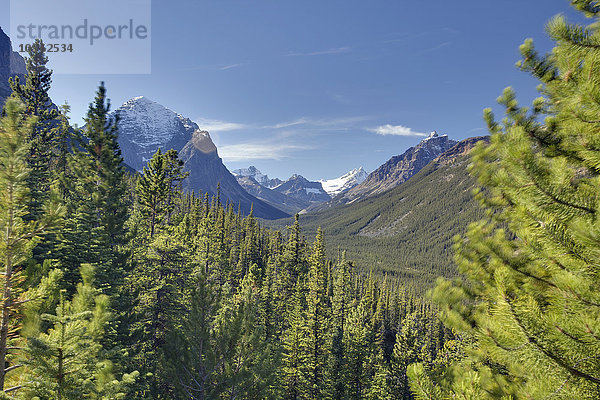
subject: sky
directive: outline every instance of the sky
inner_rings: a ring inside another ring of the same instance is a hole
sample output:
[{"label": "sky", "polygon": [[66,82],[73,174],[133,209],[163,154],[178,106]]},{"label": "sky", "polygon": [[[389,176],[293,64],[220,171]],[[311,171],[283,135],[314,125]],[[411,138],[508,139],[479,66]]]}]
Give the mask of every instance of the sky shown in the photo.
[{"label": "sky", "polygon": [[[514,87],[521,103],[526,104],[537,96],[535,80],[514,66],[520,57],[518,47],[527,38],[533,38],[540,52],[551,51],[552,43],[545,35],[544,26],[554,16],[562,12],[571,21],[582,22],[582,17],[571,9],[568,0],[436,0],[424,1],[334,0],[257,1],[152,0],[151,5],[151,57],[150,74],[79,74],[55,72],[50,96],[58,105],[68,101],[72,108],[72,122],[80,124],[99,82],[104,80],[114,109],[132,97],[143,95],[193,120],[210,133],[226,166],[231,170],[254,165],[270,177],[285,179],[296,173],[313,180],[334,178],[360,166],[371,172],[391,157],[400,154],[434,130],[456,140],[487,134],[481,110],[492,106],[500,119],[502,111],[495,100],[506,86]],[[9,0],[0,1],[0,27],[9,32]],[[128,51],[116,48],[110,57],[126,60]],[[105,11],[119,13],[119,7]]]}]

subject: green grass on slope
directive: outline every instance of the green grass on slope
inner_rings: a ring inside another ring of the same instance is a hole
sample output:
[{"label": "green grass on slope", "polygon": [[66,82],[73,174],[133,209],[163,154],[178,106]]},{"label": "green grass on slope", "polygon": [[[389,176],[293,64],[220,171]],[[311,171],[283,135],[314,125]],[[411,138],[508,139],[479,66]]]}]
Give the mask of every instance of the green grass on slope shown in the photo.
[{"label": "green grass on slope", "polygon": [[[465,233],[468,224],[481,218],[483,213],[470,193],[476,181],[465,171],[469,161],[468,156],[461,156],[448,166],[433,161],[406,182],[387,192],[356,203],[329,209],[318,213],[302,215],[300,221],[307,238],[313,238],[319,225],[323,229],[328,249],[333,257],[340,250],[346,250],[348,257],[360,267],[390,274],[406,282],[406,286],[417,292],[421,292],[431,287],[438,276],[456,276],[456,268],[453,261],[453,235]],[[281,226],[290,222],[281,220],[277,222]]]}]

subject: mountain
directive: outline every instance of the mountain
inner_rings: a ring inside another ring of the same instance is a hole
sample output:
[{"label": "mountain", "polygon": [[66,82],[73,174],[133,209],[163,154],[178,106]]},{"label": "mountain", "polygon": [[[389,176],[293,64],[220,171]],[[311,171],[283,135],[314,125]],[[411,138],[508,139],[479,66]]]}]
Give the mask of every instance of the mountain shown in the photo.
[{"label": "mountain", "polygon": [[238,175],[236,178],[238,182],[248,193],[289,214],[294,214],[308,207],[311,203],[308,201],[302,200],[276,191],[264,186],[258,182],[251,176],[244,176]]},{"label": "mountain", "polygon": [[273,188],[284,182],[277,178],[269,179],[268,175],[263,175],[254,165],[249,167],[232,171],[233,175],[237,177],[250,177],[259,184],[267,188]]},{"label": "mountain", "polygon": [[323,189],[332,197],[334,197],[352,188],[365,181],[368,175],[362,167],[360,167],[350,171],[344,175],[340,177],[334,179],[326,180],[322,180],[318,181],[322,184]]},{"label": "mountain", "polygon": [[[356,261],[357,265],[372,266],[377,272],[393,274],[405,281],[408,289],[421,293],[431,287],[438,276],[456,276],[456,269],[453,262],[453,235],[465,233],[468,224],[483,217],[483,212],[471,195],[471,191],[475,186],[475,179],[468,174],[467,167],[470,162],[470,152],[477,142],[488,139],[484,137],[476,137],[463,140],[430,162],[410,179],[392,189],[349,204],[342,204],[314,213],[308,213],[299,218],[306,237],[314,237],[318,227],[322,227],[327,241],[327,247],[331,252],[346,251],[349,259]],[[282,227],[293,222],[288,219],[269,223],[274,227]]]},{"label": "mountain", "polygon": [[449,139],[447,135],[438,135],[437,132],[432,132],[428,137],[424,139],[417,145],[408,149],[403,154],[393,157],[377,169],[368,175],[367,179],[358,185],[335,197],[332,201],[315,206],[311,210],[317,211],[338,205],[350,203],[385,192],[397,186],[406,181],[418,172],[430,162],[444,152],[456,145],[456,141]]},{"label": "mountain", "polygon": [[10,39],[3,31],[0,26],[0,108],[2,107],[6,98],[10,96],[11,90],[8,82],[9,78],[16,75],[22,78],[26,74],[25,61],[23,57],[17,52],[13,51]]},{"label": "mountain", "polygon": [[152,157],[158,148],[180,150],[192,137],[193,132],[200,128],[194,122],[143,96],[139,96],[131,99],[126,102],[113,113],[119,114],[119,144],[122,150],[125,162],[137,171],[141,171],[146,164]]},{"label": "mountain", "polygon": [[320,182],[315,182],[309,181],[300,175],[295,174],[286,181],[273,188],[273,191],[275,191],[309,203],[315,203],[324,202],[329,200],[332,198],[324,191]]},{"label": "mountain", "polygon": [[191,173],[184,182],[184,189],[200,194],[208,193],[212,196],[216,196],[219,185],[222,203],[229,201],[235,207],[239,206],[243,214],[248,215],[253,206],[255,216],[266,219],[285,218],[288,214],[253,196],[244,190],[224,165],[208,132],[200,130],[194,122],[141,95],[128,101],[112,113],[119,115],[119,142],[125,162],[136,170],[141,171],[146,163],[160,147],[163,151],[175,149],[184,163],[184,170]]}]

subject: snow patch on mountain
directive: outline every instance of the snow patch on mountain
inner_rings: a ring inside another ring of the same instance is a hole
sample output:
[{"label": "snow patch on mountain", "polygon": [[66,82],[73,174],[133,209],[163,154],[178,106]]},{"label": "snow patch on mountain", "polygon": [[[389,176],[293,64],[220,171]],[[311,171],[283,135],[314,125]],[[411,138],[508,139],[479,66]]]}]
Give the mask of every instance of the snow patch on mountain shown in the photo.
[{"label": "snow patch on mountain", "polygon": [[307,194],[317,194],[319,195],[323,193],[323,191],[317,188],[309,188],[307,187],[303,189],[305,190]]},{"label": "snow patch on mountain", "polygon": [[199,129],[193,121],[155,102],[144,96],[138,96],[127,101],[112,114],[119,114],[119,143],[124,150],[125,162],[137,170],[141,170],[145,164],[159,148],[174,148],[179,150],[192,136],[193,132]]},{"label": "snow patch on mountain", "polygon": [[191,127],[191,124],[186,122],[184,117],[155,102],[154,102],[143,96],[139,96],[131,99],[124,103],[118,110],[120,117],[120,128],[126,130],[130,127],[136,127],[134,134],[130,135],[130,141],[135,144],[141,147],[151,147],[163,145],[173,138],[180,124],[187,128]]},{"label": "snow patch on mountain", "polygon": [[365,170],[361,167],[352,170],[340,177],[328,180],[322,180],[318,181],[322,184],[323,189],[332,197],[334,197],[339,194],[348,190],[361,183],[365,181],[368,175]]}]

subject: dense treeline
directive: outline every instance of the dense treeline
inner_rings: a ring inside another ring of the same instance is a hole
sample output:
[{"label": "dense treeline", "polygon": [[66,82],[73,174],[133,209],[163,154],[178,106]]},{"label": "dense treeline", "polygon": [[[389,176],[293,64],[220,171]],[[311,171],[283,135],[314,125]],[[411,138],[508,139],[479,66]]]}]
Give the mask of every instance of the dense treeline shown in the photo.
[{"label": "dense treeline", "polygon": [[[362,267],[373,267],[378,274],[392,276],[402,280],[406,289],[421,297],[432,287],[439,276],[451,278],[458,274],[453,258],[453,235],[465,233],[469,223],[484,216],[471,193],[477,181],[469,175],[466,168],[470,161],[469,155],[463,155],[453,163],[432,162],[403,184],[387,192],[346,205],[303,216],[301,226],[309,235],[316,234],[318,227],[322,228],[328,240],[329,252],[333,255],[338,248],[347,249],[349,257]],[[267,221],[272,225],[280,223]]]},{"label": "dense treeline", "polygon": [[459,343],[437,318],[434,308],[408,294],[399,280],[363,272],[341,253],[333,260],[326,256],[325,239],[319,230],[312,244],[303,237],[298,219],[284,232],[266,230],[252,214],[243,217],[232,203],[223,205],[219,196],[211,198],[181,192],[185,174],[175,151],[157,152],[140,175],[126,175],[117,141],[118,118],[111,118],[104,85],[100,85],[81,130],[69,126],[67,105],[57,110],[48,98],[51,76],[41,41],[32,45],[25,81],[12,80],[13,95],[5,105],[0,126],[0,215],[3,294],[0,330],[0,397],[32,399],[130,398],[149,399],[278,399],[411,398],[406,372],[409,363],[423,362],[433,374],[447,364]]}]

